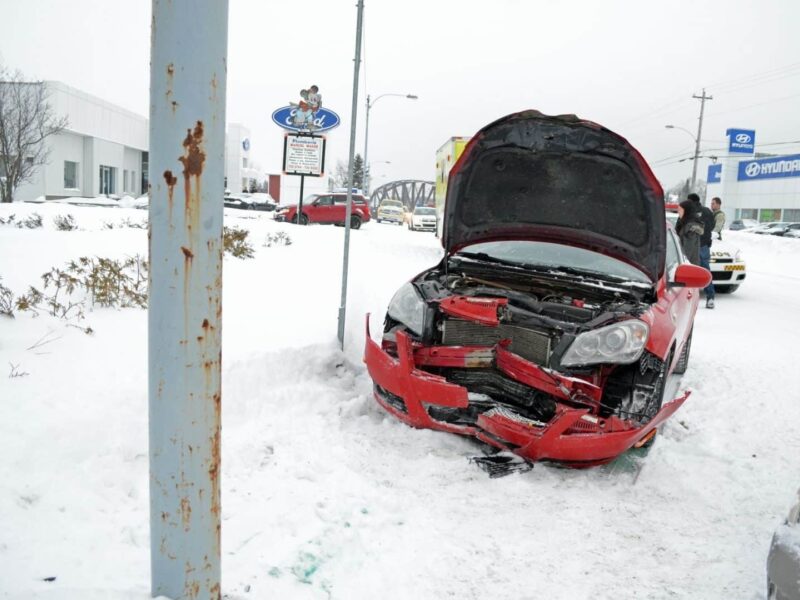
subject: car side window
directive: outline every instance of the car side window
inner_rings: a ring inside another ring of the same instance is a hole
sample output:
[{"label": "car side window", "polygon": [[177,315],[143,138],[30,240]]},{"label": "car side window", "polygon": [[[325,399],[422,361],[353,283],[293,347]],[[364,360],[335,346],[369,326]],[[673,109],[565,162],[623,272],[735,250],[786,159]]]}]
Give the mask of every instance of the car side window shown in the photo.
[{"label": "car side window", "polygon": [[331,206],[333,203],[333,198],[330,196],[323,196],[319,197],[316,203],[319,206]]},{"label": "car side window", "polygon": [[668,230],[666,261],[666,271],[670,276],[675,268],[682,262],[683,258],[674,233],[670,230]]}]

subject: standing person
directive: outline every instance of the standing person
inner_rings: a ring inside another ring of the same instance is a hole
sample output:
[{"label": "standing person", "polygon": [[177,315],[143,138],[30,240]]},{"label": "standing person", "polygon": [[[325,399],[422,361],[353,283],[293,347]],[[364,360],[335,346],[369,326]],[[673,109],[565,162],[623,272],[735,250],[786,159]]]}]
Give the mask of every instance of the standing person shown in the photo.
[{"label": "standing person", "polygon": [[[712,236],[715,226],[715,217],[713,212],[707,207],[701,205],[697,194],[689,194],[688,198],[697,204],[700,208],[702,221],[704,229],[700,241],[700,266],[710,271],[710,260],[711,254]],[[711,309],[715,308],[715,289],[712,281],[704,290],[706,298],[706,308]]]},{"label": "standing person", "polygon": [[711,203],[711,209],[714,215],[715,225],[713,231],[717,234],[717,238],[721,241],[721,231],[723,230],[725,223],[725,213],[721,211],[721,199],[718,197],[713,197]]},{"label": "standing person", "polygon": [[676,224],[676,230],[680,239],[683,252],[690,262],[696,265],[700,265],[700,245],[701,237],[704,231],[701,207],[698,202],[694,203],[690,198],[680,203],[678,208],[679,218]]}]

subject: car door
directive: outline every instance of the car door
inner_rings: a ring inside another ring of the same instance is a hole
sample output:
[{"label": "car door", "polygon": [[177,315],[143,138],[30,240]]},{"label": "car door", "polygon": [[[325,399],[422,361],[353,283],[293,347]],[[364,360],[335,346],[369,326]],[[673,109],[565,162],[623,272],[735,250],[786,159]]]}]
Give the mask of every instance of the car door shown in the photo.
[{"label": "car door", "polygon": [[346,204],[347,196],[343,194],[333,196],[332,214],[333,218],[332,222],[343,224],[345,223],[346,215]]},{"label": "car door", "polygon": [[309,216],[311,221],[319,223],[329,223],[333,222],[332,218],[333,206],[333,197],[330,195],[321,195],[313,203],[312,212]]},{"label": "car door", "polygon": [[[672,286],[668,284],[664,294],[665,304],[665,309],[674,327],[674,338],[676,343],[675,360],[680,356],[682,349],[691,327],[698,303],[700,290],[691,288]],[[672,229],[668,229],[667,234],[666,272],[668,282],[673,281],[675,271],[678,265],[687,261],[682,253],[678,239]]]}]

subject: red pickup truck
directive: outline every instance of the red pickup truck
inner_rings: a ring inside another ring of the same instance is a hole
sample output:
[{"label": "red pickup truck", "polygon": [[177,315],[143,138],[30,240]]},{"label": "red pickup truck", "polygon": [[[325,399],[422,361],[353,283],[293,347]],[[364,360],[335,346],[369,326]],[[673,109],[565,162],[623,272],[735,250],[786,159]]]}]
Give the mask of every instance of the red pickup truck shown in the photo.
[{"label": "red pickup truck", "polygon": [[[301,214],[299,219],[301,224],[320,223],[344,225],[346,217],[346,207],[347,193],[326,193],[324,194],[314,194],[304,201]],[[351,228],[356,229],[360,228],[361,224],[370,220],[371,216],[366,198],[359,194],[353,194],[351,208]],[[274,217],[276,221],[298,223],[297,205],[280,206]]]}]

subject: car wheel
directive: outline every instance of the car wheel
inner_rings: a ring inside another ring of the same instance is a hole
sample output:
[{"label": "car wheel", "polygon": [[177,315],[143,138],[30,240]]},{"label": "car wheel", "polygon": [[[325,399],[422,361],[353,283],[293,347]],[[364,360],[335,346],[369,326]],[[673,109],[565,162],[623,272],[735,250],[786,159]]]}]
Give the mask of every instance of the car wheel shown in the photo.
[{"label": "car wheel", "polygon": [[674,369],[674,373],[679,374],[684,374],[688,367],[690,355],[693,331],[693,329],[689,335],[684,346],[678,361]]},{"label": "car wheel", "polygon": [[351,218],[350,225],[351,229],[359,229],[361,225],[362,222],[359,216],[352,216]]},{"label": "car wheel", "polygon": [[[303,225],[307,225],[309,221],[307,215],[303,214],[300,218],[300,224]],[[297,224],[298,220],[297,219],[297,215],[295,215],[292,219],[292,223]]]},{"label": "car wheel", "polygon": [[727,294],[735,292],[739,287],[739,285],[720,285],[714,284],[715,291],[720,293]]}]

